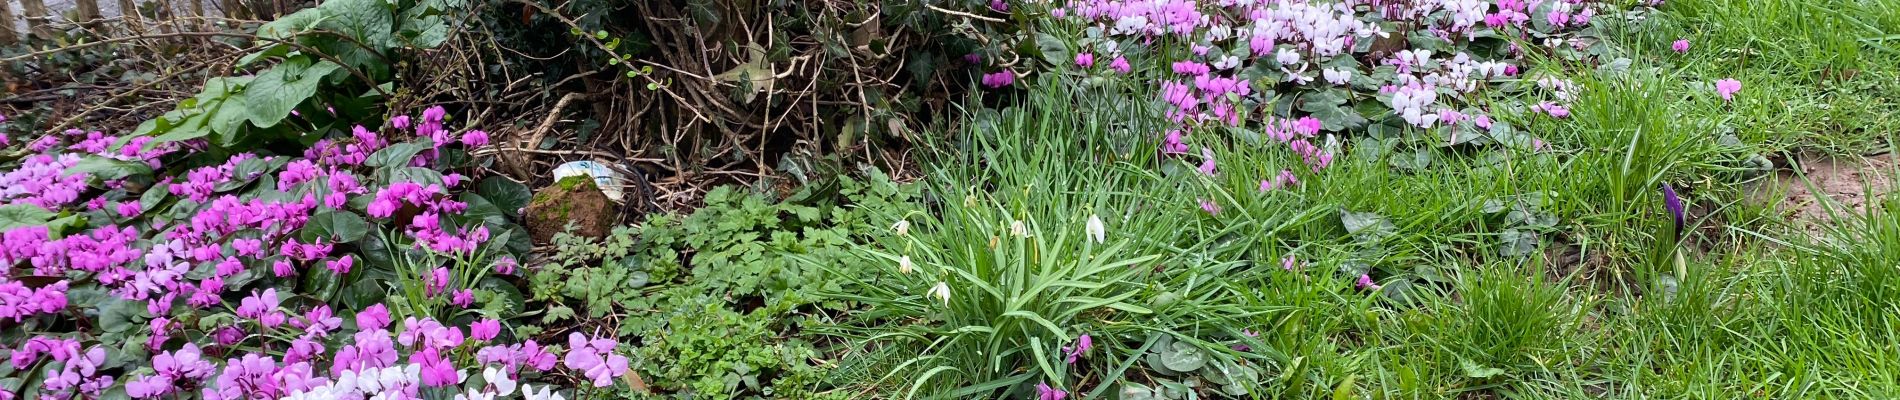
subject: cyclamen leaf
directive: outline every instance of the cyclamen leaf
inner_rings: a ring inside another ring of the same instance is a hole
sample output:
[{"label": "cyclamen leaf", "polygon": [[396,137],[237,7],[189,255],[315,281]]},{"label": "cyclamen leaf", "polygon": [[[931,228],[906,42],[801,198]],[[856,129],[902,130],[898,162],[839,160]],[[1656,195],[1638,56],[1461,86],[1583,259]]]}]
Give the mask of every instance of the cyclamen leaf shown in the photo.
[{"label": "cyclamen leaf", "polygon": [[428,148],[424,143],[407,142],[391,145],[370,155],[363,164],[372,167],[397,166],[407,165],[414,156]]},{"label": "cyclamen leaf", "polygon": [[57,214],[35,205],[27,204],[12,204],[10,205],[0,206],[0,231],[6,231],[22,227],[43,225]]},{"label": "cyclamen leaf", "polygon": [[511,218],[516,217],[518,211],[530,202],[532,194],[527,186],[509,179],[498,176],[491,176],[480,181],[476,188],[476,193],[487,199]]},{"label": "cyclamen leaf", "polygon": [[65,175],[86,174],[105,180],[115,180],[137,175],[144,175],[152,173],[151,167],[143,163],[132,161],[119,160],[95,156],[88,156],[72,167],[68,168],[63,172]]},{"label": "cyclamen leaf", "polygon": [[361,239],[368,233],[369,225],[362,217],[351,212],[330,210],[321,212],[312,216],[304,230],[310,234],[324,238],[327,242],[334,243],[354,242]]}]

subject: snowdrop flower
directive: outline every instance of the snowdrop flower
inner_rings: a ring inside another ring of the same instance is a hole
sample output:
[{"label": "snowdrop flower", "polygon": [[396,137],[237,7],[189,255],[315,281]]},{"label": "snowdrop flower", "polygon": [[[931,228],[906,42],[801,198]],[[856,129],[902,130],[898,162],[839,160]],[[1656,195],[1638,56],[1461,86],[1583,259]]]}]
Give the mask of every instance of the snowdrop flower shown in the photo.
[{"label": "snowdrop flower", "polygon": [[1028,231],[1024,222],[1020,220],[1015,220],[1011,222],[1009,229],[1012,235],[1021,238],[1026,238],[1030,236]]},{"label": "snowdrop flower", "polygon": [[1089,238],[1099,244],[1105,243],[1106,228],[1102,220],[1096,215],[1092,214],[1087,221],[1085,227],[1085,232]]},{"label": "snowdrop flower", "polygon": [[911,259],[908,255],[906,255],[899,258],[899,272],[905,274],[911,274],[914,270],[914,265]]},{"label": "snowdrop flower", "polygon": [[951,296],[950,289],[946,282],[940,281],[928,291],[927,296],[937,298],[947,306]]},{"label": "snowdrop flower", "polygon": [[892,225],[891,229],[899,236],[907,236],[910,224],[907,220],[900,220]]},{"label": "snowdrop flower", "polygon": [[538,392],[528,385],[523,384],[522,388],[525,400],[566,400],[564,396],[554,392],[552,385],[544,385],[542,391]]}]

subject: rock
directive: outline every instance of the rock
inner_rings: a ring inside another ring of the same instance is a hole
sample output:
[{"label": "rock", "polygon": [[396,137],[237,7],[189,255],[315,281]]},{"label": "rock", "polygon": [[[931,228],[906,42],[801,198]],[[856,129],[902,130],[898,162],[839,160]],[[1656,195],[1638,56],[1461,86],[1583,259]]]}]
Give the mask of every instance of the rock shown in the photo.
[{"label": "rock", "polygon": [[559,233],[566,231],[570,223],[574,226],[571,234],[584,237],[599,238],[605,237],[619,220],[616,207],[590,178],[583,176],[574,176],[563,179],[548,187],[543,188],[534,195],[526,210],[526,227],[536,243],[549,243]]}]

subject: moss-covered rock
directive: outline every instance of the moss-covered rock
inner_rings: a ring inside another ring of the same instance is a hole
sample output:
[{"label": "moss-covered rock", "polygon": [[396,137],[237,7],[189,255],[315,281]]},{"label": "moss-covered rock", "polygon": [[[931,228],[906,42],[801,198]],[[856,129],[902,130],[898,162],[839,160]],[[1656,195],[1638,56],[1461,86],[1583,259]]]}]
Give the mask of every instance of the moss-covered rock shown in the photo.
[{"label": "moss-covered rock", "polygon": [[618,219],[616,207],[596,185],[593,180],[585,176],[574,176],[563,179],[548,187],[543,188],[534,195],[526,210],[527,228],[536,243],[549,243],[555,235],[566,230],[571,222],[574,226],[573,235],[600,238],[608,234]]}]

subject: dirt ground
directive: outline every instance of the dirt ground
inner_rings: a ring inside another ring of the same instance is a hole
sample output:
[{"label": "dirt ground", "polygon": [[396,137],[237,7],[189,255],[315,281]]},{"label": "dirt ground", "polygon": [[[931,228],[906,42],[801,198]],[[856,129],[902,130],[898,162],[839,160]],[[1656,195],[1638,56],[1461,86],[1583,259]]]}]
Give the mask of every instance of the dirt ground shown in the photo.
[{"label": "dirt ground", "polygon": [[1800,228],[1812,234],[1819,234],[1824,226],[1838,215],[1843,216],[1866,212],[1869,208],[1869,194],[1873,194],[1875,201],[1892,191],[1894,182],[1895,155],[1891,153],[1868,157],[1832,157],[1815,154],[1802,154],[1794,161],[1800,170],[1782,169],[1774,178],[1760,182],[1751,191],[1751,197],[1756,201],[1769,202],[1778,200],[1777,209],[1784,213]]}]

